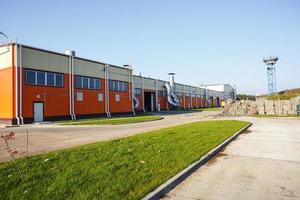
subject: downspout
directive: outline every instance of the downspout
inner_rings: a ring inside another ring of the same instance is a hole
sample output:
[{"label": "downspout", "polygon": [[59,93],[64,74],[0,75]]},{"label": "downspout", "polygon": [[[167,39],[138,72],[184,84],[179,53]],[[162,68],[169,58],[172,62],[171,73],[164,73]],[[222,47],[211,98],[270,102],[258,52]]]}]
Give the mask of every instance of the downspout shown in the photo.
[{"label": "downspout", "polygon": [[197,110],[198,108],[198,98],[197,87],[195,91],[196,105]]},{"label": "downspout", "polygon": [[134,86],[133,73],[133,69],[128,69],[130,70],[131,84],[131,102],[133,115],[137,115],[136,114],[134,107]]},{"label": "downspout", "polygon": [[184,105],[184,109],[186,109],[186,101],[185,90],[183,90],[183,99]]},{"label": "downspout", "polygon": [[73,119],[72,105],[72,76],[71,72],[72,74],[71,69],[71,55],[69,55],[69,64],[68,62],[69,66],[69,106],[70,114],[72,121],[74,118]]},{"label": "downspout", "polygon": [[158,83],[156,82],[158,82],[156,78],[155,81],[155,92],[156,106],[156,111],[158,111],[158,85],[157,87]]},{"label": "downspout", "polygon": [[74,55],[72,55],[71,59],[71,63],[72,69],[71,67],[72,71],[72,84],[71,82],[72,88],[72,109],[73,119],[76,120],[75,108],[74,101],[75,92],[74,85]]},{"label": "downspout", "polygon": [[142,106],[143,112],[147,112],[145,110],[144,95],[144,83],[143,78],[141,75],[141,79],[142,91]]},{"label": "downspout", "polygon": [[104,97],[105,111],[105,112],[108,117],[107,106],[107,74],[106,70],[107,72],[106,65],[104,65],[104,95],[105,99]]},{"label": "downspout", "polygon": [[202,89],[200,87],[200,108],[202,108],[202,104],[203,98],[202,93]]},{"label": "downspout", "polygon": [[20,59],[20,81],[19,85],[20,84],[19,88],[20,92],[20,97],[19,95],[20,101],[19,99],[20,107],[20,111],[19,115],[20,115],[21,124],[24,124],[24,120],[22,114],[22,105],[23,101],[22,103],[23,98],[22,93],[23,80],[22,73],[22,46],[20,43],[20,57],[19,55]]},{"label": "downspout", "polygon": [[193,104],[192,106],[193,103],[192,90],[191,86],[190,88],[190,109],[193,109]]},{"label": "downspout", "polygon": [[16,42],[16,58],[15,73],[15,112],[17,123],[17,125],[20,125],[20,122],[18,108],[18,83],[19,85],[18,80],[18,45]]},{"label": "downspout", "polygon": [[105,64],[105,69],[106,77],[105,81],[106,79],[106,89],[105,87],[106,91],[106,95],[105,93],[106,99],[106,111],[107,117],[111,117],[110,110],[109,112],[110,105],[109,88],[109,65],[107,64]]}]

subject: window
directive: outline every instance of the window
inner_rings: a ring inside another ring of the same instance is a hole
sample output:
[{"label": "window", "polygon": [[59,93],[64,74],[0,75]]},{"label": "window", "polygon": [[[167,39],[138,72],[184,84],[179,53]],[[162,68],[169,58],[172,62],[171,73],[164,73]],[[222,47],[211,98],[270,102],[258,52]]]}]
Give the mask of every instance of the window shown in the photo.
[{"label": "window", "polygon": [[54,81],[55,74],[51,73],[47,73],[47,85],[50,86],[55,86],[55,79]]},{"label": "window", "polygon": [[77,92],[76,94],[77,98],[77,101],[83,101],[83,93],[81,92]]},{"label": "window", "polygon": [[45,73],[43,72],[37,72],[37,84],[40,85],[45,85]]},{"label": "window", "polygon": [[128,83],[124,82],[123,83],[123,91],[128,91]]},{"label": "window", "polygon": [[88,87],[89,89],[88,84],[88,78],[84,77],[83,78],[83,88],[87,89]]},{"label": "window", "polygon": [[76,88],[93,89],[101,89],[101,83],[100,79],[85,77],[80,76],[76,76],[75,79],[75,84]]},{"label": "window", "polygon": [[179,96],[182,96],[182,93],[178,92],[177,95],[177,96],[181,97]]},{"label": "window", "polygon": [[82,77],[76,76],[75,79],[75,84],[76,88],[82,88]]},{"label": "window", "polygon": [[103,101],[103,94],[102,93],[98,93],[98,101],[101,102]]},{"label": "window", "polygon": [[120,94],[115,94],[115,101],[118,102],[120,101]]},{"label": "window", "polygon": [[36,78],[35,73],[36,75],[35,71],[29,70],[27,70],[26,73],[26,83],[29,84],[36,84]]},{"label": "window", "polygon": [[95,89],[101,89],[101,84],[100,79],[95,79]]},{"label": "window", "polygon": [[63,74],[53,73],[40,71],[30,70],[26,70],[26,83],[29,84],[35,85],[50,86],[63,87]]},{"label": "window", "polygon": [[91,89],[95,89],[95,79],[91,78],[89,78],[89,88]]},{"label": "window", "polygon": [[61,74],[56,74],[56,86],[61,87],[63,87],[63,75]]},{"label": "window", "polygon": [[165,96],[165,92],[163,91],[158,91],[158,96]]},{"label": "window", "polygon": [[142,91],[140,88],[135,88],[135,95],[141,95]]},{"label": "window", "polygon": [[126,82],[120,81],[110,80],[109,83],[109,89],[112,91],[128,91],[128,83]]}]

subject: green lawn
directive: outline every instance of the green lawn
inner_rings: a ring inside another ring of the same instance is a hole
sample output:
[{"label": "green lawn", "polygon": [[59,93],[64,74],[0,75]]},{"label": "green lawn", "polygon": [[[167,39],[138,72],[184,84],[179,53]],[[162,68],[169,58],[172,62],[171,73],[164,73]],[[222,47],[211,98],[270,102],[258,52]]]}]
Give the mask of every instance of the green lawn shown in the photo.
[{"label": "green lawn", "polygon": [[26,159],[19,159],[18,162],[25,175],[23,182],[18,173],[12,161],[0,165],[0,189],[1,187],[0,199],[97,199],[107,199],[111,200],[126,199],[140,199],[158,186],[195,161],[239,130],[248,124],[248,122],[223,120],[225,121],[216,121],[196,122],[150,132],[126,138],[109,141],[95,143],[65,150],[61,150],[36,156],[29,157],[27,163],[27,173],[25,173],[26,165]]},{"label": "green lawn", "polygon": [[99,118],[83,119],[75,120],[59,121],[56,123],[63,125],[94,125],[107,124],[114,125],[125,124],[143,122],[152,121],[161,119],[161,117],[159,116],[143,115],[141,116],[137,116],[123,117],[105,118]]}]

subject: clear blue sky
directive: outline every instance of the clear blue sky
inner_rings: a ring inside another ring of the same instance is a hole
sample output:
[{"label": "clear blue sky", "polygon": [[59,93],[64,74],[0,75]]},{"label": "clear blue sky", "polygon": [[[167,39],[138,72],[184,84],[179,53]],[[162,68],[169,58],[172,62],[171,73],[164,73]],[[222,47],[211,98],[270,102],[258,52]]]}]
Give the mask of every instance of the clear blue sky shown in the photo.
[{"label": "clear blue sky", "polygon": [[21,43],[56,51],[63,52],[67,49],[74,49],[77,55],[118,65],[133,63],[135,73],[142,72],[143,75],[168,80],[167,72],[177,72],[176,81],[193,85],[219,83],[229,83],[237,85],[238,92],[254,94],[267,92],[267,83],[266,68],[262,61],[263,56],[276,55],[280,57],[277,66],[277,88],[280,90],[289,88],[300,87],[300,1],[279,0],[219,1],[205,1],[143,0],[71,1],[42,1],[38,0],[16,1],[0,0],[0,30],[4,32],[11,37],[17,37]]}]

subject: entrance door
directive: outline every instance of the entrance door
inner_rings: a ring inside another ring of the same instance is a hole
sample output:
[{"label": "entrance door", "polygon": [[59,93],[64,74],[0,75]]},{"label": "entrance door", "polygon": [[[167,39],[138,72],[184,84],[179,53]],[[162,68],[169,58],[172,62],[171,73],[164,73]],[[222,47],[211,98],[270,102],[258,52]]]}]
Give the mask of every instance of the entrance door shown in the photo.
[{"label": "entrance door", "polygon": [[44,116],[43,103],[34,103],[34,122],[40,122],[44,121]]}]

